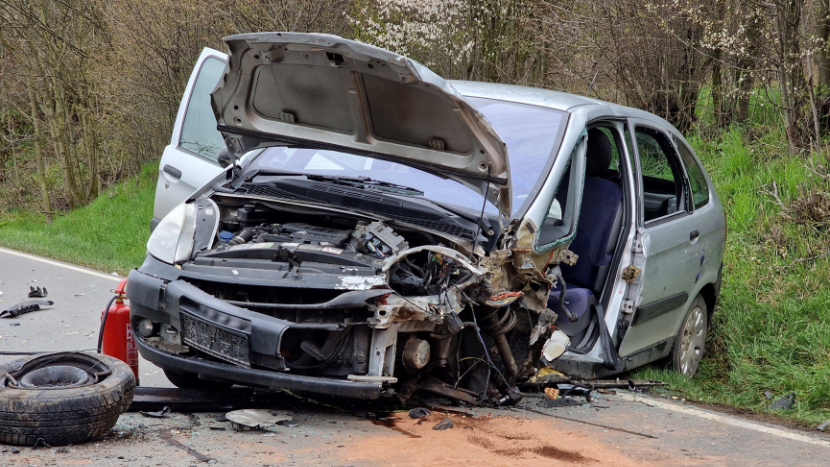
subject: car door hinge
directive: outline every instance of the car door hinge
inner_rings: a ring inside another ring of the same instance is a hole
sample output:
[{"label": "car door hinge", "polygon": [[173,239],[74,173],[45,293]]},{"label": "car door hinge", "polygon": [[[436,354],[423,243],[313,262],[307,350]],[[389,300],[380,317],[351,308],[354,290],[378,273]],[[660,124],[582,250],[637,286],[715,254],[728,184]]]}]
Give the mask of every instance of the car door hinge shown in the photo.
[{"label": "car door hinge", "polygon": [[624,300],[622,303],[621,308],[621,312],[626,314],[630,314],[634,312],[635,307],[635,303],[634,301],[629,299],[630,300]]},{"label": "car door hinge", "polygon": [[622,279],[629,283],[634,282],[641,273],[641,269],[632,265],[628,265],[623,271],[622,275]]},{"label": "car door hinge", "polygon": [[637,238],[636,237],[633,241],[632,246],[632,252],[635,253],[642,253],[643,251],[643,244],[641,239]]}]

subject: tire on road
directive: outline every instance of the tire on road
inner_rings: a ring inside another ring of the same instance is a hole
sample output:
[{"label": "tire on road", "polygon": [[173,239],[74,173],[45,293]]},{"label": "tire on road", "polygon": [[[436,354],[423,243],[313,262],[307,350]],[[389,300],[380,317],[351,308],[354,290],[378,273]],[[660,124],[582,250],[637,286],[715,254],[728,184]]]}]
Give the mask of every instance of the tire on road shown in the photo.
[{"label": "tire on road", "polygon": [[671,361],[675,371],[690,379],[694,376],[704,355],[708,328],[708,316],[706,300],[699,294],[689,307],[685,315],[675,340],[671,356]]},{"label": "tire on road", "polygon": [[64,352],[21,359],[0,366],[0,443],[27,446],[33,446],[40,441],[53,446],[79,443],[104,434],[114,426],[120,414],[126,411],[132,402],[135,391],[135,377],[129,366],[117,359],[106,355],[71,352]]}]

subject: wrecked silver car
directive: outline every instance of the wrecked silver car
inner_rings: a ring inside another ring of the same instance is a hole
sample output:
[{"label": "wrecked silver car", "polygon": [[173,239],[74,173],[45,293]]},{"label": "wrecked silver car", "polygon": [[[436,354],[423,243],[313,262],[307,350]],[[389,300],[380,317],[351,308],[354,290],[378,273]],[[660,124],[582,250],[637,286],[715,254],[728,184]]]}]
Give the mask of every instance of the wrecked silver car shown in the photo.
[{"label": "wrecked silver car", "polygon": [[[218,175],[160,218],[164,191],[157,192],[157,213],[145,263],[129,275],[132,324],[141,356],[161,367],[176,386],[197,387],[238,384],[367,399],[390,395],[405,400],[420,392],[473,403],[512,403],[520,397],[515,386],[553,374],[572,379],[602,378],[670,355],[677,370],[692,377],[703,354],[707,328],[719,292],[725,234],[723,210],[706,173],[680,133],[664,120],[642,111],[564,93],[515,86],[443,80],[422,65],[394,53],[338,37],[318,34],[266,33],[226,37],[229,54],[204,53],[188,87],[171,144],[162,160],[159,191],[188,174],[181,153],[216,164]],[[216,126],[189,137],[187,127],[206,97],[196,93],[208,87]],[[205,72],[206,58],[228,63],[222,73]]]}]

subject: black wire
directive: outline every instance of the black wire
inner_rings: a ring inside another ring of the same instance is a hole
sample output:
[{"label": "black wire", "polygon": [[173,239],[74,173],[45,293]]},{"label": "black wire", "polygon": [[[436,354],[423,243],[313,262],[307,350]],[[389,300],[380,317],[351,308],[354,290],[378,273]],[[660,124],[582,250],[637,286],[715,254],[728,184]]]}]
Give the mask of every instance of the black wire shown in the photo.
[{"label": "black wire", "polygon": [[102,354],[102,345],[105,326],[108,315],[109,310],[116,299],[118,295],[114,295],[105,308],[100,327],[97,348],[97,353]]}]

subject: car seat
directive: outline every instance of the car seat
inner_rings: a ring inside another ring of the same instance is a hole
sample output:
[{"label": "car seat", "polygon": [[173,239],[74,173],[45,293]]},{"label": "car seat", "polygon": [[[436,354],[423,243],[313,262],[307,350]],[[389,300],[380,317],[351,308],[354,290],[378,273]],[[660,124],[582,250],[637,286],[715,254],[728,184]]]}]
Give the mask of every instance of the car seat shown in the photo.
[{"label": "car seat", "polygon": [[591,318],[590,307],[596,303],[606,280],[616,245],[621,223],[623,194],[620,185],[603,177],[613,158],[612,145],[609,139],[601,130],[595,128],[588,131],[588,142],[586,158],[586,174],[579,217],[575,237],[568,248],[579,256],[574,266],[561,265],[562,275],[566,285],[564,303],[568,310],[578,317],[577,321],[571,322],[565,315],[560,306],[561,287],[552,291],[548,301],[548,308],[558,313],[557,327],[573,338],[578,337],[588,331]]}]

